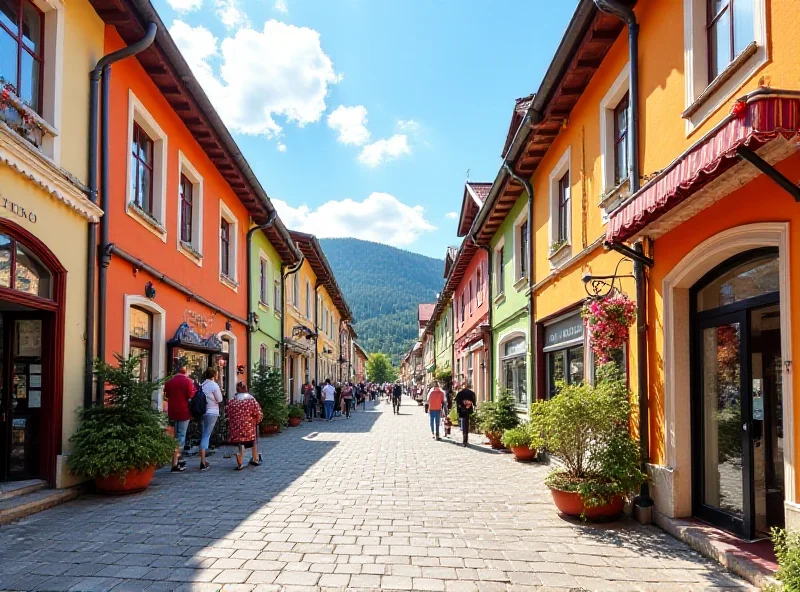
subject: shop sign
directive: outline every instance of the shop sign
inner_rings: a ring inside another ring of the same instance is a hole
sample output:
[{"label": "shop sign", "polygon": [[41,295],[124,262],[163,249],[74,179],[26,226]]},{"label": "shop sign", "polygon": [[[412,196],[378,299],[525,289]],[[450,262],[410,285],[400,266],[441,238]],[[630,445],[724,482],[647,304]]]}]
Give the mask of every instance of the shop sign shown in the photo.
[{"label": "shop sign", "polygon": [[32,223],[36,223],[38,218],[36,214],[32,211],[30,211],[5,197],[0,196],[0,207],[1,207],[16,216],[27,220]]},{"label": "shop sign", "polygon": [[584,332],[584,324],[579,312],[575,314],[545,327],[545,347],[550,348],[560,345],[573,343],[578,341],[582,341]]}]

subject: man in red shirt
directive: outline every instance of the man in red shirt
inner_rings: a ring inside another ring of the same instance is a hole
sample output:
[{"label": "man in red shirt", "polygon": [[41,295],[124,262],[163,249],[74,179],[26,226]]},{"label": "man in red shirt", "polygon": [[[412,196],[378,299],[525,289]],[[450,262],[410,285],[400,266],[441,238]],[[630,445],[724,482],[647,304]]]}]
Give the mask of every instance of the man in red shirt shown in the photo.
[{"label": "man in red shirt", "polygon": [[186,435],[190,419],[189,402],[193,397],[195,392],[195,385],[193,380],[188,377],[185,362],[179,359],[176,363],[176,375],[167,381],[164,387],[164,396],[168,403],[168,418],[174,427],[177,446],[173,455],[172,472],[181,472],[185,470],[185,461],[179,461],[183,449],[185,445]]}]

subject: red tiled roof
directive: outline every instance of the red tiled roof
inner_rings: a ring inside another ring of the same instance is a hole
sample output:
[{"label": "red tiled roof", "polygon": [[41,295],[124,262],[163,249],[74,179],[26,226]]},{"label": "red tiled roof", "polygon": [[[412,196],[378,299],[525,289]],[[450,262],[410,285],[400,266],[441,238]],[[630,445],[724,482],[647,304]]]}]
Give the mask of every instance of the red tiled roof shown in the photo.
[{"label": "red tiled roof", "polygon": [[467,182],[467,184],[471,189],[478,200],[483,203],[488,195],[492,186],[492,183],[481,183]]},{"label": "red tiled roof", "polygon": [[501,156],[504,158],[517,131],[533,101],[535,95],[533,94],[528,95],[528,96],[516,99],[514,109],[506,139]]},{"label": "red tiled roof", "polygon": [[418,319],[420,324],[426,323],[430,320],[434,310],[436,306],[436,303],[426,304],[419,304],[418,311]]}]

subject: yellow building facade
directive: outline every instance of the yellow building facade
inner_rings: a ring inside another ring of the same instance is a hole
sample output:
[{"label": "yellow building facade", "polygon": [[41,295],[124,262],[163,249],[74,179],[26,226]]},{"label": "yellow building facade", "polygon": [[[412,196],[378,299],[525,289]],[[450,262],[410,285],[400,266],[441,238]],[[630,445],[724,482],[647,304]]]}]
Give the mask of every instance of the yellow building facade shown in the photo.
[{"label": "yellow building facade", "polygon": [[[87,380],[87,301],[88,230],[99,221],[102,212],[88,197],[89,74],[104,53],[104,25],[88,1],[25,1],[13,26],[12,44],[20,50],[12,62],[31,60],[36,76],[16,80],[16,71],[0,71],[5,82],[0,99],[0,328],[0,346],[3,350],[0,394],[0,480],[45,479],[51,486],[64,487],[74,483],[64,464],[70,448],[69,439],[77,426],[77,412],[92,397],[91,380]],[[40,39],[29,39],[24,31],[42,31]]]},{"label": "yellow building facade", "polygon": [[291,402],[301,401],[301,387],[305,382],[317,380],[316,364],[317,358],[317,340],[315,312],[315,289],[317,278],[309,261],[305,257],[296,272],[285,275],[284,280],[285,304],[283,311],[284,335],[284,381],[287,391],[287,400]]}]

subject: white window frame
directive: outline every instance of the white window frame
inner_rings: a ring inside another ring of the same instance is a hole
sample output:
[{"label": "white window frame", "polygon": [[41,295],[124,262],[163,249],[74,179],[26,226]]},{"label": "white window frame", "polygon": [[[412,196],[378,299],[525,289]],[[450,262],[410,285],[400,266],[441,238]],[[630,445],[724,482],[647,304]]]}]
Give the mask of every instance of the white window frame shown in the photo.
[{"label": "white window frame", "polygon": [[[282,312],[282,282],[279,276],[274,273],[272,275],[274,309],[276,316]],[[280,274],[280,272],[277,267],[275,270]]]},{"label": "white window frame", "polygon": [[42,103],[41,118],[51,127],[43,134],[41,151],[52,160],[57,166],[62,166],[61,141],[59,131],[62,121],[63,92],[64,88],[63,79],[64,73],[65,5],[64,0],[31,0],[43,12],[44,20],[44,66],[43,79],[39,82],[42,86]]},{"label": "white window frame", "polygon": [[[616,185],[615,180],[615,139],[614,135],[615,125],[615,111],[620,102],[629,91],[630,66],[628,62],[623,68],[601,101],[599,113],[600,135],[600,161],[602,174],[601,178],[602,184],[600,203],[604,222],[608,220],[608,215],[616,208],[629,193],[630,181],[630,170],[628,178]],[[632,107],[629,101],[629,109]]]},{"label": "white window frame", "polygon": [[[131,89],[129,89],[127,142],[126,147],[126,213],[165,243],[167,239],[166,219],[166,197],[168,141],[168,137]],[[133,197],[131,187],[131,166],[133,157],[130,148],[132,143],[134,122],[138,124],[148,135],[154,143],[153,153],[153,214],[152,218],[132,203]]]},{"label": "white window frame", "polygon": [[[143,309],[152,315],[152,332],[151,369],[153,380],[166,377],[166,310],[153,301],[143,296],[125,294],[124,299],[123,322],[123,357],[128,358],[130,354],[130,314],[131,308],[136,307]],[[160,387],[153,395],[153,400],[159,410],[163,410],[163,393]]]},{"label": "white window frame", "polygon": [[[270,305],[269,303],[270,293],[273,287],[272,276],[272,264],[266,252],[259,248],[259,304],[264,308],[269,309]],[[265,276],[264,275],[265,287],[265,294],[266,300],[261,300],[261,268],[262,262],[266,263]]]},{"label": "white window frame", "polygon": [[[178,184],[176,193],[177,199],[177,220],[176,239],[177,249],[199,267],[202,267],[203,253],[203,204],[204,182],[203,178],[181,150],[178,150]],[[192,239],[190,244],[186,245],[181,239],[182,211],[180,193],[180,183],[181,175],[186,176],[193,186],[192,199]]]},{"label": "white window frame", "polygon": [[[218,228],[217,232],[219,257],[218,264],[220,282],[227,286],[238,293],[238,234],[239,224],[238,220],[229,207],[220,199],[220,207]],[[228,276],[222,273],[222,254],[221,231],[221,220],[225,219],[230,226],[230,241],[229,248],[231,249],[230,258],[230,270],[233,276]]]},{"label": "white window frame", "polygon": [[708,42],[706,30],[707,18],[707,0],[683,0],[684,20],[684,35],[685,109],[683,115],[686,120],[686,135],[688,136],[711,116],[739,90],[768,60],[766,0],[753,0],[754,42],[735,58],[731,64],[713,80],[709,80],[708,61]]},{"label": "white window frame", "polygon": [[236,393],[236,384],[238,381],[237,369],[238,365],[237,351],[238,347],[237,345],[238,339],[235,334],[230,331],[225,330],[217,333],[217,337],[222,341],[227,341],[229,347],[228,356],[228,381],[226,393],[230,394]]},{"label": "white window frame", "polygon": [[501,282],[501,269],[504,265],[503,258],[501,255],[505,249],[505,237],[502,237],[495,246],[492,253],[495,262],[494,269],[494,276],[493,280],[496,286],[496,302],[505,298],[505,277]]},{"label": "white window frame", "polygon": [[[528,216],[527,209],[523,207],[523,211],[519,214],[514,222],[513,229],[514,235],[513,239],[514,249],[513,258],[514,280],[513,287],[518,291],[527,285],[528,274],[530,273],[530,264],[529,262],[527,272],[523,277],[521,274],[521,246],[522,240],[521,233],[522,225],[528,221]],[[531,241],[530,232],[530,226],[528,226],[528,240]]]},{"label": "white window frame", "polygon": [[571,189],[574,179],[571,173],[571,148],[568,147],[555,165],[549,176],[550,200],[548,243],[548,251],[555,241],[558,233],[559,218],[558,220],[559,184],[560,180],[569,172],[570,187],[569,214],[567,222],[567,233],[566,242],[555,252],[549,252],[549,257],[551,268],[559,267],[571,257],[572,214],[573,202],[571,194]]},{"label": "white window frame", "polygon": [[291,304],[297,311],[299,314],[299,290],[300,286],[299,273],[300,272],[293,274],[292,295]]},{"label": "white window frame", "polygon": [[311,285],[310,281],[306,278],[305,289],[305,313],[306,318],[310,320],[312,319],[311,315],[312,307]]},{"label": "white window frame", "polygon": [[482,274],[482,265],[478,265],[476,271],[476,294],[477,306],[481,306],[483,302],[483,286],[481,274]]}]

